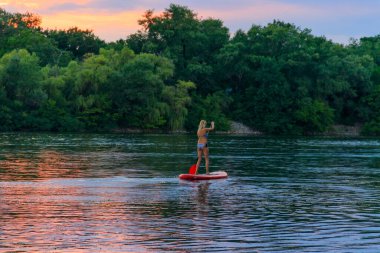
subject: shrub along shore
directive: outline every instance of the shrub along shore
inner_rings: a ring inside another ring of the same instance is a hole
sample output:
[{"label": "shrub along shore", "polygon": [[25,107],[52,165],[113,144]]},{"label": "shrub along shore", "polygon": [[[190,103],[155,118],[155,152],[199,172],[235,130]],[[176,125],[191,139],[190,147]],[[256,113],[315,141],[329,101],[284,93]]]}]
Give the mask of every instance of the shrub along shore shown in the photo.
[{"label": "shrub along shore", "polygon": [[[312,133],[308,133],[307,136],[332,137],[358,137],[362,136],[362,126],[356,125],[357,126],[333,125],[329,130],[322,133],[318,132]],[[211,134],[222,135],[230,135],[253,136],[272,136],[253,129],[241,123],[232,121],[229,130],[216,130]],[[196,129],[190,130],[182,130],[170,131],[159,129],[116,129],[111,132],[117,133],[136,134],[191,134],[196,135]],[[295,136],[301,136],[299,135],[292,135]]]}]

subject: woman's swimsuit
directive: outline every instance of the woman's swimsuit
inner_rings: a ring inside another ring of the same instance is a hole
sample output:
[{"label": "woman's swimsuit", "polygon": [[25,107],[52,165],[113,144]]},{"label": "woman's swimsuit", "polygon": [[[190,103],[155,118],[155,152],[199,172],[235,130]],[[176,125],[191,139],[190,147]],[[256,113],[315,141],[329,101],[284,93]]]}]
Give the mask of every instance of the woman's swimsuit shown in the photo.
[{"label": "woman's swimsuit", "polygon": [[[198,143],[197,146],[197,148],[202,150],[203,148],[207,148],[208,147],[207,143]],[[203,137],[205,137],[207,140],[208,136],[208,134],[207,131]]]},{"label": "woman's swimsuit", "polygon": [[207,148],[208,147],[207,143],[203,144],[205,143],[198,143],[197,146],[198,150],[199,149]]}]

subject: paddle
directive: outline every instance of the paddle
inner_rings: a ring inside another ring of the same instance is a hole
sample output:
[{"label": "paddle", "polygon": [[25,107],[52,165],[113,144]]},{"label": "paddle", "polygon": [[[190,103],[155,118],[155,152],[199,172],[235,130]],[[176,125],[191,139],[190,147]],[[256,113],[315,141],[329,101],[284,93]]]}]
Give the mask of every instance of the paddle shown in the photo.
[{"label": "paddle", "polygon": [[189,170],[189,174],[195,174],[196,172],[196,164],[192,164],[194,165],[190,166]]}]

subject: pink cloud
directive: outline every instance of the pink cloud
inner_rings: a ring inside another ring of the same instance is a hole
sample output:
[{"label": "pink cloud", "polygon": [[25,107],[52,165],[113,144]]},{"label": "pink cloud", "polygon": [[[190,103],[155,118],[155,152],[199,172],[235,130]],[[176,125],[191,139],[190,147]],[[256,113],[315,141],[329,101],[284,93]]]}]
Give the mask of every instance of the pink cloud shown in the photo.
[{"label": "pink cloud", "polygon": [[237,4],[233,9],[229,8],[224,8],[223,5],[215,8],[201,9],[198,11],[199,15],[205,18],[209,17],[218,18],[224,21],[229,21],[250,20],[253,22],[266,22],[275,19],[285,20],[288,19],[309,19],[307,20],[316,19],[334,19],[346,16],[353,17],[373,14],[378,11],[367,6],[359,5],[352,6],[354,5],[337,4],[331,3],[331,5],[320,5],[309,3],[298,4],[275,1],[251,1],[253,2],[242,5]]},{"label": "pink cloud", "polygon": [[[121,38],[126,38],[126,36],[137,31],[140,28],[137,22],[142,16],[145,11],[145,9],[129,11],[130,10],[120,10],[120,12],[114,13],[98,10],[94,10],[89,4],[91,0],[57,0],[53,1],[41,0],[22,1],[6,0],[0,0],[0,7],[4,8],[8,11],[13,12],[22,12],[20,13],[31,12],[40,16],[42,20],[42,27],[52,29],[67,29],[71,27],[78,27],[82,29],[92,29],[96,35],[107,41],[114,41]],[[76,6],[80,6],[80,10],[63,11],[57,12],[53,14],[49,14],[48,10],[60,4],[75,4]]]},{"label": "pink cloud", "polygon": [[85,5],[91,2],[91,0],[56,0],[52,1],[46,0],[29,0],[31,1],[23,0],[0,0],[3,7],[10,10],[20,12],[35,12],[37,13],[41,11],[45,10],[57,5],[64,4],[70,4]]},{"label": "pink cloud", "polygon": [[[214,18],[221,19],[225,24],[233,32],[240,28],[246,30],[253,24],[264,25],[276,19],[296,24],[306,28],[319,29],[319,33],[328,34],[350,34],[354,33],[352,26],[357,26],[363,20],[358,30],[369,29],[370,22],[366,22],[368,17],[377,17],[378,8],[372,5],[349,1],[315,1],[271,0],[242,0],[234,1],[230,0],[222,1],[212,0],[208,1],[188,0],[176,0],[176,4],[187,6],[202,18]],[[43,27],[64,29],[75,26],[84,29],[91,29],[101,38],[110,41],[125,37],[130,34],[135,32],[140,28],[137,23],[147,9],[154,9],[156,14],[161,13],[164,9],[169,7],[169,1],[165,0],[90,0],[57,0],[53,1],[43,0],[0,0],[0,7],[12,12],[31,12],[41,16]],[[342,27],[347,26],[352,23],[345,33],[341,31]]]},{"label": "pink cloud", "polygon": [[94,14],[88,13],[67,12],[51,15],[44,15],[42,18],[42,25],[44,28],[55,29],[65,29],[76,26],[82,29],[91,29],[99,37],[108,41],[114,41],[121,38],[126,38],[126,36],[137,31],[140,28],[136,21],[141,18],[143,11],[140,11],[128,11],[115,14],[103,13]]}]

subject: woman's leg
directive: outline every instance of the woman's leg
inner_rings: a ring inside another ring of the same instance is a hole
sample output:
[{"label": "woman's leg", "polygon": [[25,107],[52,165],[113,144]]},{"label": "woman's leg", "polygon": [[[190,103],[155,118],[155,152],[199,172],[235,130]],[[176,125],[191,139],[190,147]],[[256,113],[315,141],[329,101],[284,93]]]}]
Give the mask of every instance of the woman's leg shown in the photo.
[{"label": "woman's leg", "polygon": [[209,151],[208,147],[205,147],[203,150],[203,154],[205,158],[205,164],[206,170],[206,174],[209,174]]},{"label": "woman's leg", "polygon": [[195,174],[197,174],[198,169],[200,165],[202,158],[202,149],[198,148],[197,150],[198,160],[197,159]]}]

